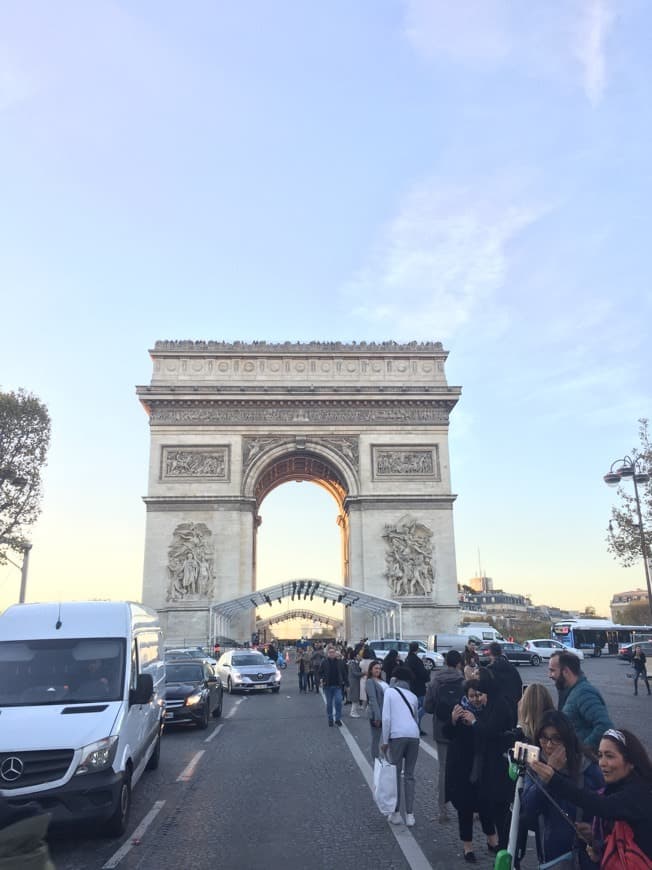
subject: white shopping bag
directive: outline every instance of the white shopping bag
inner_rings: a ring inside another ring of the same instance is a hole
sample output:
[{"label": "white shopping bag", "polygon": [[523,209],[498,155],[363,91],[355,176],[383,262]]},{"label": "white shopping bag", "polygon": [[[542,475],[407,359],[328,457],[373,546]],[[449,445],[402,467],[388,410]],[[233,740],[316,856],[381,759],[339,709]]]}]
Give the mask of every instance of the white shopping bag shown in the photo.
[{"label": "white shopping bag", "polygon": [[397,800],[397,791],[396,766],[391,764],[384,758],[376,758],[374,762],[374,799],[381,813],[387,815],[395,811]]}]

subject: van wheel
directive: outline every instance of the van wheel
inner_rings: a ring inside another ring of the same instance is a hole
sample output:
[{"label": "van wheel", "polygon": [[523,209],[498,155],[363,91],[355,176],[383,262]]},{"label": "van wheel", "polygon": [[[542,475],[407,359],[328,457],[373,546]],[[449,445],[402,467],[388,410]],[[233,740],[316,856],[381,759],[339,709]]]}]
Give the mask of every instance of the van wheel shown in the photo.
[{"label": "van wheel", "polygon": [[124,775],[120,788],[117,803],[114,812],[105,825],[105,831],[108,836],[115,837],[121,837],[125,832],[128,825],[131,806],[131,774],[128,769]]},{"label": "van wheel", "polygon": [[227,680],[227,691],[230,695],[232,692],[232,684],[230,676]]},{"label": "van wheel", "polygon": [[161,733],[160,728],[154,749],[148,761],[146,766],[146,770],[150,771],[158,769],[160,759],[161,739]]},{"label": "van wheel", "polygon": [[541,660],[539,656],[537,655],[533,655],[530,661],[530,662],[532,666],[536,666],[540,665]]}]

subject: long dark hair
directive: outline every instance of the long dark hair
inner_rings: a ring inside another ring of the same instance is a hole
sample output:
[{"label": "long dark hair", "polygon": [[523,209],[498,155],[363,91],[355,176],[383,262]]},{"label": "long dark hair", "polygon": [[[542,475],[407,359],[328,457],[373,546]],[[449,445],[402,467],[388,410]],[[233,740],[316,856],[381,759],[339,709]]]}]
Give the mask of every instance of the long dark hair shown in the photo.
[{"label": "long dark hair", "polygon": [[555,728],[558,733],[566,751],[566,766],[570,775],[574,780],[580,774],[583,755],[595,760],[582,745],[569,719],[564,713],[553,710],[546,710],[542,716],[536,734],[536,743],[540,745],[541,734],[547,728]]},{"label": "long dark hair", "polygon": [[632,764],[636,773],[647,782],[652,784],[652,762],[640,740],[631,732],[625,729],[621,729],[615,734],[620,734],[625,739],[622,740],[608,732],[603,735],[602,739],[611,741],[626,761]]}]

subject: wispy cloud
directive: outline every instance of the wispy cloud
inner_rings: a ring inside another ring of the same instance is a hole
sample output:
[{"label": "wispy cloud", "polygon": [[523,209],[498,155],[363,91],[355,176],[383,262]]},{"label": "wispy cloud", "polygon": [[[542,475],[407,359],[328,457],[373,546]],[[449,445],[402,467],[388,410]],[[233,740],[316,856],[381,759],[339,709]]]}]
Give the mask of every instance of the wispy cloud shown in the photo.
[{"label": "wispy cloud", "polygon": [[504,283],[509,266],[509,248],[523,231],[549,210],[547,205],[513,195],[512,184],[487,183],[483,192],[476,187],[452,187],[430,178],[407,194],[395,217],[384,230],[375,251],[365,268],[359,272],[346,288],[353,314],[371,324],[388,328],[397,336],[446,338],[470,322],[482,306],[484,331],[500,329],[505,313],[496,303],[489,318],[484,307]]},{"label": "wispy cloud", "polygon": [[602,98],[606,84],[607,73],[606,68],[606,41],[615,19],[615,13],[612,3],[607,0],[591,0],[583,5],[577,41],[576,52],[583,69],[583,79],[585,92],[593,105],[597,105]]},{"label": "wispy cloud", "polygon": [[606,42],[616,18],[615,0],[566,0],[538,5],[513,3],[509,0],[457,0],[453,4],[447,0],[405,0],[404,34],[419,55],[429,61],[447,61],[482,68],[512,67],[546,79],[578,79],[578,63],[582,88],[592,105],[597,105],[603,97],[607,81]]}]

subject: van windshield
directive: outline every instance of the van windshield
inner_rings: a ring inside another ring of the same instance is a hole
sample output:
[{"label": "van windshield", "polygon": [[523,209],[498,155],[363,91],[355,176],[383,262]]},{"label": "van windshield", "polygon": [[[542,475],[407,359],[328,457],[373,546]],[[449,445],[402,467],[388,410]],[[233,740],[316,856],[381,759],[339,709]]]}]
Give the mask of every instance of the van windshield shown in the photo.
[{"label": "van windshield", "polygon": [[0,706],[37,706],[49,704],[67,704],[104,702],[122,700],[125,671],[125,638],[85,638],[8,641],[0,642]]}]

